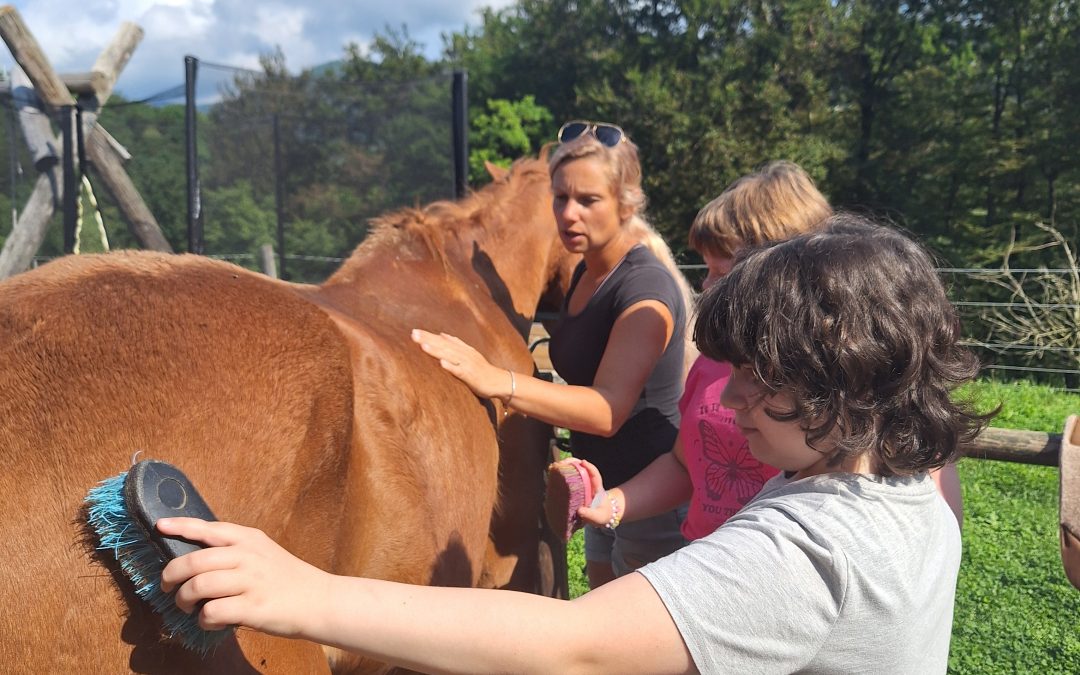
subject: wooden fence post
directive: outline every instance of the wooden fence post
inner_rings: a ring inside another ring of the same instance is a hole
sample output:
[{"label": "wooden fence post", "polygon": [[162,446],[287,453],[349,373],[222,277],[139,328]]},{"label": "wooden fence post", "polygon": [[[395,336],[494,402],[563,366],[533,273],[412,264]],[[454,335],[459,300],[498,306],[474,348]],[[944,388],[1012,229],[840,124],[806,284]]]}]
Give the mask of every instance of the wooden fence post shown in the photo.
[{"label": "wooden fence post", "polygon": [[1076,587],[1080,590],[1080,416],[1072,415],[1066,421],[1062,437],[1060,456],[1060,504],[1059,511],[1061,555],[1067,578]]},{"label": "wooden fence post", "polygon": [[[111,92],[119,73],[142,37],[142,30],[136,24],[124,23],[113,40],[99,56],[90,74],[86,78],[95,94],[79,96],[80,104],[84,108],[83,129],[91,162],[104,174],[106,185],[113,194],[134,235],[144,247],[169,252],[171,247],[161,232],[157,222],[124,172],[115,142],[102,142],[96,135],[112,140],[96,122],[96,117]],[[37,169],[42,172],[15,228],[0,251],[0,279],[21,272],[29,266],[43,239],[49,222],[63,195],[64,172],[53,157],[31,146]],[[72,92],[63,78],[56,73],[17,10],[11,5],[0,6],[0,36],[7,45],[29,83],[44,112],[51,112],[74,103]],[[43,131],[40,121],[20,115],[20,120],[33,126],[29,133],[24,126],[24,136],[42,147],[50,143],[54,149],[60,146],[48,128]]]},{"label": "wooden fence post", "polygon": [[272,244],[267,244],[260,245],[259,252],[259,256],[260,266],[264,274],[273,278],[278,278],[275,255]]}]

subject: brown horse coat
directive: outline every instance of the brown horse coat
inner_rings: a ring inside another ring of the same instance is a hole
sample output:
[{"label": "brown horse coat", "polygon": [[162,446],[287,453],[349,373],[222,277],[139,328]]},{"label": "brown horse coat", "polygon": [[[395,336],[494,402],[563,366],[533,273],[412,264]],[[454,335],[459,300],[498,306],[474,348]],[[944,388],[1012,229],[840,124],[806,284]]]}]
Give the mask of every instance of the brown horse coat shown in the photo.
[{"label": "brown horse coat", "polygon": [[133,595],[108,554],[94,551],[80,505],[89,487],[128,468],[134,455],[173,462],[189,475],[220,518],[259,527],[299,556],[330,571],[423,584],[502,587],[554,594],[566,583],[556,564],[562,553],[541,523],[542,479],[549,429],[517,414],[504,417],[501,402],[479,400],[408,339],[411,327],[456,333],[499,365],[531,373],[533,364],[522,339],[539,301],[561,299],[573,262],[557,241],[544,162],[518,162],[509,175],[457,204],[441,203],[387,217],[339,270],[322,286],[289,285],[209,258],[140,253],[68,257],[0,283],[0,570],[0,662],[15,672],[306,672],[380,670],[381,666],[316,646],[242,631],[205,661],[160,638],[158,618]]}]

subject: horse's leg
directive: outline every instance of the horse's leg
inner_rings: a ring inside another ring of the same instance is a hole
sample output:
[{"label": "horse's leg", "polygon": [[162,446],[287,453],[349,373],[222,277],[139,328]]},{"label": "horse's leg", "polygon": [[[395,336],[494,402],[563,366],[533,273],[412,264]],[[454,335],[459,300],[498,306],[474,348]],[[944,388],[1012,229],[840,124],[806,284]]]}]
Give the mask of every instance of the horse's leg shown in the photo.
[{"label": "horse's leg", "polygon": [[530,592],[552,597],[567,598],[567,582],[564,545],[546,525],[543,515],[544,474],[549,458],[550,427],[525,416],[515,414],[507,418],[500,427],[500,495],[493,514],[490,537],[486,551],[481,586]]}]

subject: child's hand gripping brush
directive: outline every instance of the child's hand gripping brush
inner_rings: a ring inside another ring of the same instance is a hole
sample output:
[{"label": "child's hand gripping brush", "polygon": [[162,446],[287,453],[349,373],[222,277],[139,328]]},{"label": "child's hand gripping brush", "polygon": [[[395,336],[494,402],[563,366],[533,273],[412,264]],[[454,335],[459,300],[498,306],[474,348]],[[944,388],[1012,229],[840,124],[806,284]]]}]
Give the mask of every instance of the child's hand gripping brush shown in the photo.
[{"label": "child's hand gripping brush", "polygon": [[165,462],[149,460],[137,463],[127,472],[101,482],[89,492],[85,500],[88,507],[88,523],[99,539],[99,549],[111,551],[125,574],[131,581],[138,596],[149,603],[162,618],[164,634],[179,640],[186,647],[203,655],[233,633],[232,629],[205,631],[198,626],[198,611],[187,615],[175,605],[172,595],[160,590],[161,571],[171,559],[202,548],[200,544],[180,538],[162,535],[155,527],[158,519],[166,517],[193,517],[212,521],[216,518],[190,481],[179,469]]},{"label": "child's hand gripping brush", "polygon": [[545,502],[545,512],[548,524],[552,531],[561,537],[564,542],[568,541],[572,534],[583,525],[578,513],[578,509],[593,502],[594,496],[590,477],[584,466],[577,462],[567,463],[560,462],[549,466]]}]

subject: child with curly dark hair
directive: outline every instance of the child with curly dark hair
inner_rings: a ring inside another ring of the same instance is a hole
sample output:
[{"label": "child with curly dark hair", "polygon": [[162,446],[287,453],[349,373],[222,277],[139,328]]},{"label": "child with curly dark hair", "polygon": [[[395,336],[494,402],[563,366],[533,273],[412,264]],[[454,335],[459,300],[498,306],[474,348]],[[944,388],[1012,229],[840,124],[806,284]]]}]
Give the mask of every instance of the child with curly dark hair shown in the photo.
[{"label": "child with curly dark hair", "polygon": [[187,612],[201,608],[200,623],[208,629],[237,624],[277,634],[323,642],[419,671],[508,672],[946,672],[956,579],[961,555],[959,526],[927,472],[954,459],[962,442],[972,437],[988,419],[952,399],[952,389],[978,372],[975,357],[958,345],[959,323],[926,251],[895,231],[844,215],[832,217],[820,231],[742,252],[732,270],[704,294],[694,334],[703,355],[733,364],[734,370],[722,396],[756,457],[782,471],[721,527],[674,553],[569,602],[518,593],[473,589],[424,587],[329,575],[291,556],[255,529],[191,519],[160,520],[159,530],[213,546],[171,561],[161,583]]}]

